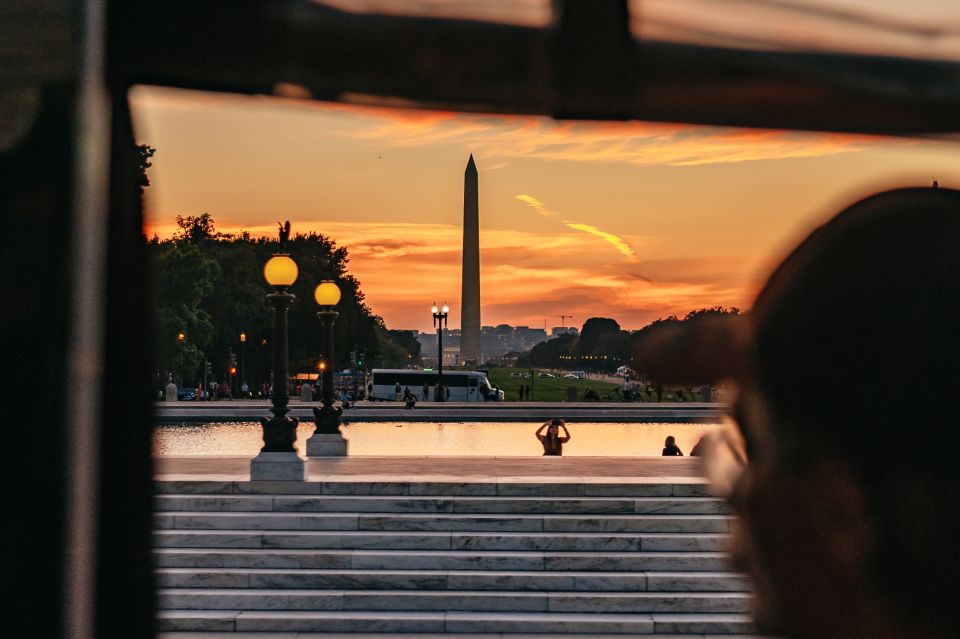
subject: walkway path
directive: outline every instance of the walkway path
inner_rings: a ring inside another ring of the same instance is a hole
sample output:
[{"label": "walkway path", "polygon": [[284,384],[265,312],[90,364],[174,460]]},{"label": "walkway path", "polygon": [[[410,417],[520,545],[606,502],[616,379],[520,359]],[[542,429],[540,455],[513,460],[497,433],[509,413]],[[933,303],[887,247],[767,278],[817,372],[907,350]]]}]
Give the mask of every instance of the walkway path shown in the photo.
[{"label": "walkway path", "polygon": [[[378,476],[382,478],[411,478],[422,480],[428,477],[435,481],[455,481],[467,477],[474,482],[507,477],[518,480],[564,480],[571,483],[584,480],[590,483],[604,480],[630,483],[631,478],[642,479],[644,483],[650,483],[652,478],[691,478],[702,482],[702,463],[698,458],[628,457],[452,457],[448,456],[398,457],[357,456],[341,458],[313,458],[307,460],[307,470],[310,481],[323,481],[336,476]],[[158,478],[216,475],[236,481],[249,474],[251,456],[235,457],[192,456],[187,457],[160,456],[155,458],[155,473]]]},{"label": "walkway path", "polygon": [[[417,421],[421,422],[472,421],[515,422],[520,421],[541,422],[547,419],[556,418],[582,422],[683,423],[697,422],[716,423],[724,416],[725,405],[714,403],[617,403],[544,402],[448,403],[419,402],[414,409],[408,410],[402,404],[391,402],[361,402],[344,412],[343,419],[354,422]],[[264,401],[246,400],[212,402],[164,402],[155,404],[155,419],[160,423],[214,422],[219,421],[255,421],[269,414],[270,404]],[[291,417],[313,420],[312,408],[320,403],[295,401],[290,402]]]}]

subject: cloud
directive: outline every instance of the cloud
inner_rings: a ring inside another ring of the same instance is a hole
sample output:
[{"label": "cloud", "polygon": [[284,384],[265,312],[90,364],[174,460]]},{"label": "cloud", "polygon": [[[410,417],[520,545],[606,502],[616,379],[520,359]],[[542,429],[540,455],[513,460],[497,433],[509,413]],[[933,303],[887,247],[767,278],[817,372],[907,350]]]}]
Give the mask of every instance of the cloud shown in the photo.
[{"label": "cloud", "polygon": [[570,228],[584,232],[601,238],[613,245],[619,251],[627,257],[634,257],[636,252],[618,236],[601,230],[593,226],[585,224],[565,221],[563,222]]},{"label": "cloud", "polygon": [[358,139],[390,144],[401,147],[451,144],[455,143],[473,150],[475,156],[497,161],[506,158],[529,158],[574,162],[685,166],[792,158],[809,158],[861,151],[873,138],[868,136],[789,132],[636,122],[610,123],[556,121],[542,117],[520,116],[500,116],[420,112],[413,116],[409,112],[353,107],[353,112],[366,125],[352,128],[348,135]]},{"label": "cloud", "polygon": [[526,194],[518,194],[514,198],[525,203],[533,209],[539,214],[546,217],[555,217],[556,213],[546,208],[541,201],[534,197]]},{"label": "cloud", "polygon": [[513,159],[526,158],[573,162],[684,166],[793,158],[811,158],[861,151],[878,138],[869,136],[758,130],[640,122],[602,122],[558,121],[539,116],[486,115],[357,105],[261,96],[233,96],[150,87],[136,87],[130,95],[136,111],[186,111],[215,110],[238,105],[266,112],[277,110],[310,111],[336,118],[336,127],[318,128],[317,134],[375,143],[379,152],[383,146],[420,147],[453,144],[469,148],[485,161],[478,167],[480,171],[500,169]]},{"label": "cloud", "polygon": [[[603,239],[611,244],[621,253],[630,258],[635,257],[635,251],[619,236],[601,230],[594,226],[573,221],[564,220],[563,224],[572,229],[580,231]],[[514,198],[525,203],[539,214],[545,217],[552,218],[557,216],[557,213],[549,209],[539,199],[527,194],[518,194]]]}]

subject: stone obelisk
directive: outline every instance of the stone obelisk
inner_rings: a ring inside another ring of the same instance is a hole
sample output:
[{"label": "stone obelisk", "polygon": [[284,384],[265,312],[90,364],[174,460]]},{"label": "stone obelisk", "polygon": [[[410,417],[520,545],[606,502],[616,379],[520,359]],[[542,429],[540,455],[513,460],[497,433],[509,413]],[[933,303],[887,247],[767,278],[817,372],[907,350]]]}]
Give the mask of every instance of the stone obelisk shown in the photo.
[{"label": "stone obelisk", "polygon": [[475,366],[481,364],[480,285],[479,250],[478,171],[471,153],[465,170],[462,269],[461,328],[460,357],[464,364]]}]

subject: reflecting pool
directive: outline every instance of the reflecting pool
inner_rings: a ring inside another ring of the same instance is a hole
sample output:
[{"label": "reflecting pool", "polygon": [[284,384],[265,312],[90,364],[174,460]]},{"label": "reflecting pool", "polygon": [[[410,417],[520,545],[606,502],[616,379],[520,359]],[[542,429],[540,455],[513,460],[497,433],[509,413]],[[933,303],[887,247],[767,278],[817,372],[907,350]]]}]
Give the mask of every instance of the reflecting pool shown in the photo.
[{"label": "reflecting pool", "polygon": [[[349,455],[373,455],[504,456],[537,456],[542,454],[542,447],[534,436],[539,424],[526,422],[492,422],[436,423],[380,422],[343,425],[342,431],[349,444]],[[718,424],[652,423],[575,423],[569,425],[571,441],[564,445],[564,456],[660,456],[665,437],[673,435],[685,456],[702,436],[719,428]],[[262,430],[259,423],[170,424],[155,426],[153,450],[155,455],[215,455],[220,456],[255,455],[262,446]],[[305,442],[315,428],[313,422],[299,424],[297,435],[297,445],[302,454],[305,450]]]}]

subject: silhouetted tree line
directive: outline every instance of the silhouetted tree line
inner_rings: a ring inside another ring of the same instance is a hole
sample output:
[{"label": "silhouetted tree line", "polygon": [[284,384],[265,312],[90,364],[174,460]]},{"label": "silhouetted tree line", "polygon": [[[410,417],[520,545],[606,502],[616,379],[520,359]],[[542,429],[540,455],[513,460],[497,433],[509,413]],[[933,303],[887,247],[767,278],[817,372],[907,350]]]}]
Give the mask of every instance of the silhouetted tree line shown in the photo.
[{"label": "silhouetted tree line", "polygon": [[614,319],[600,317],[590,318],[584,323],[579,336],[565,334],[541,343],[519,356],[517,362],[518,367],[539,367],[586,370],[613,373],[618,367],[626,365],[638,376],[645,374],[644,366],[638,355],[639,345],[653,328],[666,324],[693,321],[705,317],[721,315],[738,315],[742,312],[736,307],[727,308],[715,306],[689,312],[681,319],[674,315],[656,320],[637,331],[624,331]]},{"label": "silhouetted tree line", "polygon": [[[252,236],[246,232],[236,235],[216,232],[214,219],[207,212],[197,216],[176,217],[178,232],[168,241],[155,237],[147,242],[155,266],[157,368],[164,384],[169,374],[182,385],[194,385],[202,380],[204,355],[212,363],[213,381],[226,381],[232,352],[240,369],[234,380],[235,391],[244,379],[254,389],[270,381],[273,341],[273,312],[264,299],[269,288],[262,276],[263,265],[280,248],[275,240]],[[388,331],[381,317],[374,315],[366,304],[358,281],[347,272],[348,251],[327,237],[313,232],[290,237],[286,250],[299,266],[299,277],[290,291],[297,297],[289,312],[290,373],[319,371],[321,335],[313,289],[323,279],[335,280],[342,293],[335,329],[336,369],[352,368],[349,358],[352,350],[365,353],[363,367],[404,365],[420,362],[420,343],[402,331]],[[240,332],[246,334],[246,342],[241,344]]]}]

